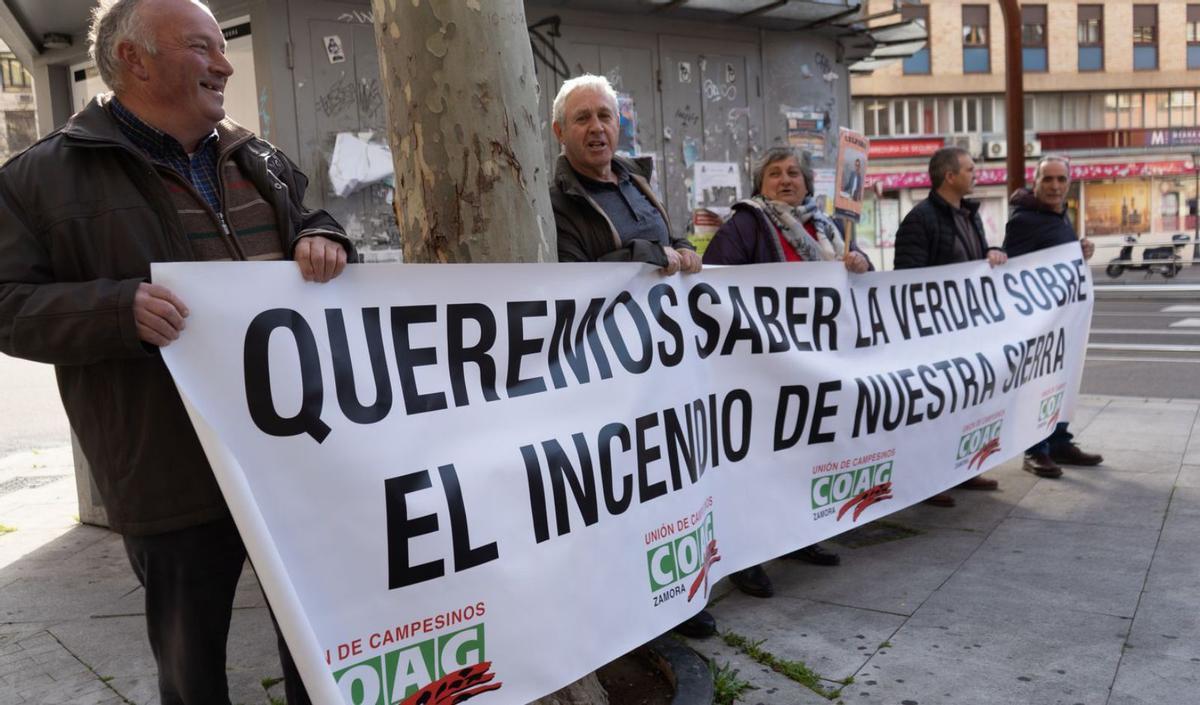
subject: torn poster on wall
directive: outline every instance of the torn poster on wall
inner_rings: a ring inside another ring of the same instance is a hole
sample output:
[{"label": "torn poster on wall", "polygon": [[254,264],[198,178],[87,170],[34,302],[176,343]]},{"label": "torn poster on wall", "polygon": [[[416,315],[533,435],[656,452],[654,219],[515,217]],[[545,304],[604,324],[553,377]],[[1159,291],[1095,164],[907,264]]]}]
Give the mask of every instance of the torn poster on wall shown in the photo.
[{"label": "torn poster on wall", "polygon": [[721,162],[697,161],[694,165],[694,181],[695,207],[710,210],[724,218],[729,215],[732,204],[741,198],[741,182],[740,169],[735,162]]},{"label": "torn poster on wall", "polygon": [[814,168],[813,173],[813,195],[820,208],[831,216],[834,212],[835,189],[836,179],[836,170],[832,168]]},{"label": "torn poster on wall", "polygon": [[342,198],[373,183],[393,179],[394,167],[391,151],[386,145],[370,141],[375,133],[368,131],[360,133],[345,132],[337,134],[333,152],[329,161],[329,177],[331,188],[335,196]]},{"label": "torn poster on wall", "polygon": [[627,156],[633,156],[639,153],[637,141],[637,120],[634,100],[631,94],[619,92],[618,97],[619,129],[617,152]]},{"label": "torn poster on wall", "polygon": [[329,63],[334,64],[344,62],[346,58],[340,36],[336,35],[322,37]]},{"label": "torn poster on wall", "polygon": [[786,137],[789,145],[803,150],[809,153],[814,159],[823,160],[826,154],[826,132],[828,123],[825,113],[812,110],[800,110],[798,111],[786,111]]}]

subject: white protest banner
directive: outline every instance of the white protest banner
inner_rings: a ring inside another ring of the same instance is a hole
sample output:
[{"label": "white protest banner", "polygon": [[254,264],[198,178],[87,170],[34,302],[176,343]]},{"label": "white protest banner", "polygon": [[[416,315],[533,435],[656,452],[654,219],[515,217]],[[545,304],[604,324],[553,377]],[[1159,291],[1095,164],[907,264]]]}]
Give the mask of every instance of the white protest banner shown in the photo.
[{"label": "white protest banner", "polygon": [[1045,437],[1074,407],[1090,322],[1092,284],[1077,243],[1019,258],[1000,268],[974,263],[904,272],[849,275],[840,263],[709,268],[697,275],[665,277],[644,265],[354,265],[329,285],[305,284],[293,263],[154,265],[154,280],[172,289],[192,310],[183,337],[163,350],[309,688],[318,703],[382,704],[451,701],[420,695],[426,687],[455,695],[478,693],[479,704],[525,703],[572,681],[696,613],[720,577],[891,513],[986,470]]}]

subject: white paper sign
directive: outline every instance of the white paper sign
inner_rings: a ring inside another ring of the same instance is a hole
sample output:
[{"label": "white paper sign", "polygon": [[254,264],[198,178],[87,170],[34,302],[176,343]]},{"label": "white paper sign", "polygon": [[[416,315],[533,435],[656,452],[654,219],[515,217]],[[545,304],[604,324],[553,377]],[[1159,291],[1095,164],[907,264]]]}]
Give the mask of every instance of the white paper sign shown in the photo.
[{"label": "white paper sign", "polygon": [[1092,307],[1090,274],[1074,243],[1024,257],[996,269],[978,262],[916,271],[850,275],[837,262],[709,268],[698,275],[665,277],[646,265],[356,265],[328,285],[304,283],[293,263],[156,263],[152,278],[175,292],[192,310],[185,333],[163,350],[315,703],[412,703],[429,687],[476,694],[479,705],[523,704],[565,685],[698,612],[719,578],[891,513],[978,474],[1047,436],[1074,408]]}]

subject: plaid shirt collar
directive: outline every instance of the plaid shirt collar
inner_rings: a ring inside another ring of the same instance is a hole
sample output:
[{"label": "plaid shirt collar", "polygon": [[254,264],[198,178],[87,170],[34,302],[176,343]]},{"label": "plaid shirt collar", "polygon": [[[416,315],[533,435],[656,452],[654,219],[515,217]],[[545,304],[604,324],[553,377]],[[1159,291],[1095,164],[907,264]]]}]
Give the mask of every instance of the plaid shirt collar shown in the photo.
[{"label": "plaid shirt collar", "polygon": [[123,134],[154,163],[172,169],[190,183],[216,212],[220,213],[220,201],[217,186],[217,150],[219,139],[216,129],[200,142],[195,151],[190,157],[175,138],[145,123],[113,97],[109,104],[111,112]]}]

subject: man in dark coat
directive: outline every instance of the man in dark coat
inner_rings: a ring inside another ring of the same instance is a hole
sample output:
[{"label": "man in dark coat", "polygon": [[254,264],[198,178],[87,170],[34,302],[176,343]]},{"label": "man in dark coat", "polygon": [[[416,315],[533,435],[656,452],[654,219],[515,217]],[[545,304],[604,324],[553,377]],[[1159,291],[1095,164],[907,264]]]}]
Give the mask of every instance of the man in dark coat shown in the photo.
[{"label": "man in dark coat", "polygon": [[[665,209],[649,186],[649,160],[630,160],[615,155],[619,122],[617,95],[605,77],[587,74],[565,81],[554,101],[552,129],[562,146],[550,192],[557,230],[559,262],[644,262],[660,267],[663,274],[696,273],[702,268],[702,260],[688,240],[672,236]],[[674,629],[681,634],[696,638],[707,637],[716,634],[715,619],[704,609]]]},{"label": "man in dark coat", "polygon": [[[1048,156],[1040,159],[1035,172],[1033,192],[1023,189],[1016,192],[1010,201],[1014,213],[1006,225],[1005,249],[1013,257],[1047,248],[1077,241],[1076,233],[1066,213],[1066,196],[1070,186],[1069,165],[1064,157]],[[1060,464],[1091,466],[1100,464],[1103,460],[1102,455],[1085,452],[1072,442],[1073,437],[1066,422],[1057,424],[1052,434],[1045,440],[1027,449],[1023,469],[1041,477],[1056,478],[1062,475]],[[1089,260],[1094,252],[1094,244],[1084,237],[1080,242],[1084,258]]]},{"label": "man in dark coat", "polygon": [[1006,263],[1007,257],[1004,248],[989,246],[979,213],[979,202],[965,198],[973,191],[975,183],[975,164],[969,153],[960,147],[947,147],[937,151],[930,160],[929,169],[932,188],[927,198],[915,205],[905,217],[896,233],[894,266],[897,270],[934,266],[986,259],[994,266]]},{"label": "man in dark coat", "polygon": [[550,193],[556,221],[559,258],[560,262],[629,261],[645,262],[661,267],[666,274],[698,272],[702,266],[700,257],[686,239],[672,234],[666,212],[649,185],[650,161],[626,159],[615,155],[619,122],[616,94],[604,76],[584,75],[565,81],[554,102],[552,128],[563,149],[557,163]]},{"label": "man in dark coat", "polygon": [[[989,246],[980,216],[978,202],[965,198],[973,191],[975,182],[975,164],[969,153],[960,147],[947,147],[937,151],[930,160],[929,171],[932,188],[927,198],[913,207],[903,220],[896,234],[894,267],[898,270],[943,265],[985,259],[993,266],[1004,264],[1008,257],[1002,248]],[[960,484],[963,489],[993,490],[998,488],[998,481],[978,476]],[[953,507],[956,501],[948,494],[942,493],[931,497],[925,502],[938,506]]]}]

